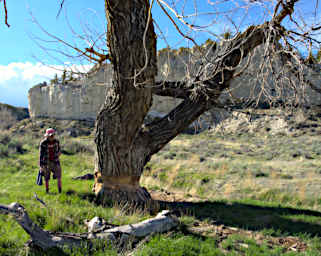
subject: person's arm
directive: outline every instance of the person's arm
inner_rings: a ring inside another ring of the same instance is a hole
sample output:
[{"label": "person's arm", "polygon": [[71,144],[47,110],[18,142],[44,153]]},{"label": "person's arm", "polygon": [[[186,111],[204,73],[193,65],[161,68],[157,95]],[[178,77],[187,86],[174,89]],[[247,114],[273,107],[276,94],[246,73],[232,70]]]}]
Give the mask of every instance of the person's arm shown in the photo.
[{"label": "person's arm", "polygon": [[43,142],[41,142],[39,148],[39,165],[41,172],[42,170],[43,169],[45,165],[44,155],[45,151],[44,153],[45,149],[44,148]]},{"label": "person's arm", "polygon": [[57,144],[58,158],[61,154],[61,152],[59,140],[57,140]]}]

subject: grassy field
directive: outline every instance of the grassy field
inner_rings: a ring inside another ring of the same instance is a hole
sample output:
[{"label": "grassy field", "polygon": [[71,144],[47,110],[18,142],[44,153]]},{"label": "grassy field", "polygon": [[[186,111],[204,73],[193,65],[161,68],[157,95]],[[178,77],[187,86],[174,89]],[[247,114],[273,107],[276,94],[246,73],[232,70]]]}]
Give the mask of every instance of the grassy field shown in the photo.
[{"label": "grassy field", "polygon": [[308,207],[314,210],[321,210],[321,196],[320,192],[321,184],[321,139],[319,135],[312,136],[307,134],[297,137],[291,137],[283,135],[266,135],[259,137],[249,134],[231,135],[225,136],[207,133],[194,136],[182,135],[165,147],[159,154],[155,155],[147,166],[143,181],[149,189],[164,189],[178,192],[184,200],[189,198],[208,199],[231,199],[236,200],[251,199],[261,201],[277,202],[294,207]]},{"label": "grassy field", "polygon": [[[318,133],[307,133],[293,136],[264,134],[256,135],[244,133],[223,135],[206,132],[198,135],[181,135],[169,144],[148,163],[141,181],[163,208],[174,209],[180,213],[180,224],[177,229],[166,234],[150,236],[133,248],[125,248],[121,252],[114,248],[103,248],[99,243],[92,248],[72,251],[66,248],[63,252],[34,253],[27,250],[24,245],[29,237],[11,217],[0,215],[0,255],[115,255],[119,254],[132,255],[321,255],[321,139]],[[111,223],[118,225],[133,223],[151,217],[149,213],[137,210],[128,214],[122,206],[104,207],[96,204],[95,199],[91,191],[92,181],[74,181],[73,177],[92,172],[93,168],[93,142],[89,137],[72,138],[60,136],[64,154],[61,158],[63,173],[63,194],[57,194],[56,180],[51,180],[51,194],[45,194],[44,187],[37,186],[35,182],[38,170],[38,159],[39,129],[34,132],[13,136],[4,132],[0,133],[0,204],[18,202],[24,206],[34,222],[46,230],[70,232],[87,232],[84,221],[98,215]],[[49,206],[44,208],[34,197],[35,192]]]}]

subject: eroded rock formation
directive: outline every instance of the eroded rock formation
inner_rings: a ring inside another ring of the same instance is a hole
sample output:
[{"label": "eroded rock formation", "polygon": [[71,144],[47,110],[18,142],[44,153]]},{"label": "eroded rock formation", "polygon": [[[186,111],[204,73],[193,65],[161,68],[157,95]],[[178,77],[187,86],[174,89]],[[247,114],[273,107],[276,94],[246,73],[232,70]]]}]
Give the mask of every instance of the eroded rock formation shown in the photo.
[{"label": "eroded rock formation", "polygon": [[[80,80],[68,82],[65,84],[39,84],[30,89],[28,94],[29,102],[29,110],[31,118],[47,117],[50,118],[68,120],[95,120],[98,112],[105,99],[106,91],[112,82],[112,72],[110,64],[106,64],[98,72]],[[189,49],[183,48],[180,50],[162,50],[158,52],[158,75],[157,80],[162,80],[175,81],[190,77],[194,75],[202,60],[197,55],[196,49]],[[250,98],[254,99],[261,89],[262,77],[255,75],[262,61],[262,50],[259,48],[253,56],[250,64],[244,73],[233,80],[229,91],[222,94],[220,98],[223,102],[238,99],[246,99]],[[168,112],[175,106],[180,103],[181,99],[157,96],[153,96],[153,105],[151,109],[151,116],[159,115],[161,116]],[[312,89],[307,84],[304,97],[306,97],[309,105],[321,105],[321,94]],[[310,80],[319,87],[321,83],[321,65],[315,65],[314,71],[307,69],[305,72]],[[266,87],[265,92],[272,95],[275,94],[273,87]],[[271,83],[271,76],[268,72],[266,76],[267,82]],[[277,71],[282,69],[278,62],[275,67]],[[204,119],[208,120],[211,115],[208,113]],[[244,60],[241,68],[246,64],[246,60]],[[264,101],[263,93],[260,100]],[[207,48],[208,55],[212,54]]]}]

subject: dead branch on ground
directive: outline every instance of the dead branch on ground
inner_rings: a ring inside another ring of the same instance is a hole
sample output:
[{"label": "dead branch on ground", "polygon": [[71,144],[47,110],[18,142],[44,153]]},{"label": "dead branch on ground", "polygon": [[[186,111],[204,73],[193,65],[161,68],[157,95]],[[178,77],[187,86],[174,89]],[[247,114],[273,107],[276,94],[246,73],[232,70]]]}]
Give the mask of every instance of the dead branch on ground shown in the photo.
[{"label": "dead branch on ground", "polygon": [[176,227],[178,224],[177,218],[168,211],[159,212],[156,217],[134,224],[125,225],[95,232],[84,233],[80,234],[74,233],[65,233],[46,231],[42,229],[32,221],[24,207],[18,203],[14,202],[9,205],[0,205],[0,214],[7,214],[13,216],[17,223],[31,236],[31,243],[43,249],[70,247],[80,247],[86,243],[91,243],[95,240],[99,239],[115,245],[120,244],[125,245],[130,241],[137,241],[145,237],[155,233],[161,233],[166,232]]}]

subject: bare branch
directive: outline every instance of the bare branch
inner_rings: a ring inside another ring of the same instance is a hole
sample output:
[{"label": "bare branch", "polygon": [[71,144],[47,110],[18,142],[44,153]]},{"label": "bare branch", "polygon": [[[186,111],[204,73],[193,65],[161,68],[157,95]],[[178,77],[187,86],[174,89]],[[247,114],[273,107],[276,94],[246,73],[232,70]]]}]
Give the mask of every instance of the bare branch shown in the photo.
[{"label": "bare branch", "polygon": [[8,14],[7,9],[6,0],[1,0],[3,1],[5,16],[5,25],[6,23],[7,27],[11,27],[10,26],[8,23]]},{"label": "bare branch", "polygon": [[[273,25],[277,25],[281,24],[281,23],[284,19],[286,17],[292,14],[294,9],[294,4],[300,0],[290,0],[285,3],[283,3],[283,0],[279,0],[278,5],[280,2],[283,8],[279,14],[272,19],[272,21]],[[276,10],[277,12],[277,9]]]},{"label": "bare branch", "polygon": [[301,37],[306,40],[313,41],[319,44],[321,44],[321,41],[317,40],[318,39],[313,38],[306,33],[302,34],[295,31],[289,30],[286,32],[293,34],[297,35],[297,36]]},{"label": "bare branch", "polygon": [[85,48],[85,51],[94,55],[100,58],[97,60],[95,57],[94,60],[95,60],[100,64],[101,64],[107,60],[110,60],[110,58],[109,54],[104,54],[100,53],[95,50],[94,50],[93,46],[89,48]]},{"label": "bare branch", "polygon": [[36,193],[34,193],[34,198],[44,206],[47,207],[46,203],[41,199],[38,197]]},{"label": "bare branch", "polygon": [[[282,4],[283,8],[278,15],[275,15],[270,22],[257,26],[250,26],[247,30],[231,39],[227,40],[215,57],[214,61],[204,67],[208,70],[204,70],[199,74],[203,74],[190,81],[188,86],[184,83],[179,83],[175,82],[163,84],[166,95],[173,95],[176,93],[186,99],[161,120],[150,123],[143,128],[145,134],[149,134],[150,138],[150,149],[152,154],[157,152],[186,127],[199,117],[200,114],[207,110],[216,103],[223,90],[228,89],[230,85],[231,80],[235,78],[235,72],[244,58],[246,58],[257,46],[266,42],[266,44],[272,44],[281,37],[282,30],[279,26],[286,16],[290,15],[293,11],[295,0],[288,2],[286,5]],[[159,90],[162,85],[160,82],[160,88],[154,89],[154,93],[161,94]],[[189,89],[184,95],[182,88]],[[262,88],[261,93],[269,94]],[[240,70],[241,73],[245,70]]]},{"label": "bare branch", "polygon": [[60,4],[60,7],[58,12],[56,18],[58,18],[60,14],[63,7],[64,1],[66,0],[62,0]]},{"label": "bare branch", "polygon": [[188,88],[186,85],[186,82],[182,81],[158,81],[160,82],[156,82],[156,86],[151,88],[153,89],[152,90],[153,94],[160,96],[167,96],[177,98],[185,99],[189,97],[192,88]]},{"label": "bare branch", "polygon": [[[33,21],[41,30],[43,32],[48,36],[58,42],[74,50],[84,56],[90,60],[94,61],[98,63],[100,60],[100,58],[93,57],[92,54],[94,52],[90,52],[85,49],[86,50],[82,50],[77,47],[54,35],[50,33],[42,27],[38,21],[33,16]],[[108,56],[104,57],[107,58],[107,57]],[[99,55],[98,57],[100,57]]]},{"label": "bare branch", "polygon": [[321,94],[321,86],[317,86],[307,78],[307,76],[300,71],[295,64],[296,63],[302,66],[306,66],[305,67],[307,70],[311,70],[313,72],[312,68],[307,66],[306,65],[302,59],[290,52],[281,51],[280,54],[281,59],[282,63],[292,75],[297,78],[298,81],[301,81],[308,85],[310,88],[317,92]]},{"label": "bare branch", "polygon": [[[176,23],[164,7],[163,5],[164,1],[160,2],[160,0],[157,0],[157,2],[165,14],[170,20],[174,26],[181,36],[191,41],[192,41],[195,46],[199,46],[198,45],[195,41],[194,39],[189,36],[184,34],[180,29]],[[187,25],[186,22],[185,24]]]},{"label": "bare branch", "polygon": [[28,214],[23,206],[17,203],[13,203],[9,205],[0,205],[0,214],[9,214],[13,216],[17,222],[31,237],[33,243],[43,249],[71,247],[80,247],[84,245],[84,242],[90,243],[96,239],[104,239],[114,244],[121,242],[128,242],[129,238],[136,239],[141,239],[152,234],[165,232],[175,228],[178,224],[177,218],[168,211],[163,211],[153,218],[134,224],[127,225],[101,230],[94,232],[80,234],[53,232],[43,230],[31,220]]},{"label": "bare branch", "polygon": [[321,26],[317,26],[319,27],[314,27],[310,28],[313,30],[311,31],[316,31],[321,29]]},{"label": "bare branch", "polygon": [[[77,63],[77,66],[83,66],[87,68],[90,64],[88,63],[93,63],[95,67],[94,71],[98,69],[104,63],[110,60],[107,49],[106,40],[105,21],[100,22],[103,28],[102,31],[98,31],[96,26],[92,30],[87,23],[86,21],[84,25],[81,20],[80,22],[82,31],[78,32],[72,27],[68,19],[65,7],[65,16],[66,22],[73,40],[62,39],[59,35],[54,35],[46,30],[39,21],[35,18],[30,10],[29,11],[33,23],[39,28],[40,32],[44,33],[44,36],[34,35],[32,33],[28,33],[29,36],[46,55],[48,57],[56,62],[61,64],[65,68],[62,70],[67,70],[74,74],[83,74],[88,71],[75,70],[70,67],[75,67],[75,65],[66,65],[66,57],[68,63]],[[38,53],[35,58],[40,62],[51,67],[52,65],[45,63],[48,60],[40,59],[39,60]],[[96,12],[90,9],[89,13],[95,15],[96,18],[99,18]],[[86,12],[86,17],[88,17],[88,13]]]}]

